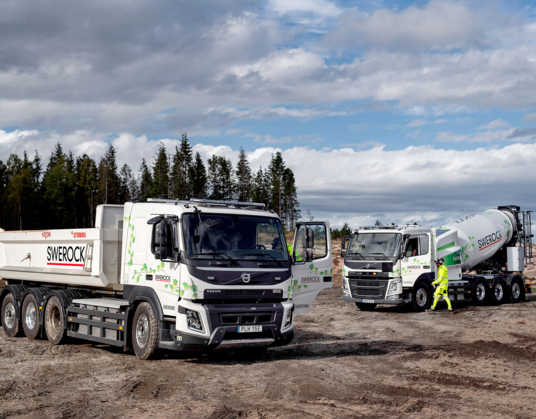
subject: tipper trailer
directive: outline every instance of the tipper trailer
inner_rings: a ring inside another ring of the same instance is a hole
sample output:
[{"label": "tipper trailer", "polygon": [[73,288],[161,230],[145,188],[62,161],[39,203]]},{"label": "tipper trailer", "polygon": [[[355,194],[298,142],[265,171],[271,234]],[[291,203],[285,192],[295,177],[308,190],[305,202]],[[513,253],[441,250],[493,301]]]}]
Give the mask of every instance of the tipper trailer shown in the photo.
[{"label": "tipper trailer", "polygon": [[181,351],[208,351],[218,348],[234,348],[260,353],[271,347],[289,344],[294,336],[293,315],[308,312],[313,301],[321,290],[332,286],[332,257],[329,223],[316,221],[297,223],[292,252],[288,251],[283,229],[276,213],[263,210],[263,204],[206,200],[179,201],[170,199],[151,199],[145,203],[128,203],[124,205],[102,205],[97,208],[95,228],[66,230],[14,231],[0,233],[0,275],[8,284],[0,290],[1,321],[4,331],[11,337],[23,332],[30,339],[46,336],[52,343],[59,344],[67,336],[132,349],[140,359],[148,359],[159,348]]},{"label": "tipper trailer", "polygon": [[450,301],[473,302],[480,305],[490,302],[496,304],[507,302],[515,303],[523,300],[530,289],[522,273],[524,269],[524,247],[515,246],[520,242],[531,244],[530,212],[524,213],[520,219],[520,208],[516,206],[503,206],[464,217],[442,228],[426,228],[418,225],[361,227],[348,238],[348,248],[345,252],[345,238],[342,243],[343,269],[343,297],[345,301],[354,302],[360,310],[373,310],[378,303],[395,305],[412,304],[414,311],[424,311],[431,306],[433,290],[432,282],[437,278],[437,270],[434,259],[443,258],[448,269],[449,286],[448,291]]}]

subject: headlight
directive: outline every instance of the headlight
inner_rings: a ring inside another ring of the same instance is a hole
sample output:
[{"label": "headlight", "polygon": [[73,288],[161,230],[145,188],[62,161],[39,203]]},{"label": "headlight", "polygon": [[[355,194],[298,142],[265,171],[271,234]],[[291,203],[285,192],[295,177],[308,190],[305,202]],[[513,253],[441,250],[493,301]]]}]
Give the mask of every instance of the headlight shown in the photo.
[{"label": "headlight", "polygon": [[396,280],[392,280],[389,286],[389,288],[387,294],[387,295],[394,294],[398,293],[398,285],[401,284],[401,279],[394,279]]},{"label": "headlight", "polygon": [[201,319],[199,313],[195,311],[191,310],[186,310],[188,327],[189,329],[201,332],[203,331],[203,327]]},{"label": "headlight", "polygon": [[293,316],[292,309],[289,309],[287,312],[286,318],[285,321],[285,325],[284,327],[285,329],[291,326],[292,324],[292,320]]}]

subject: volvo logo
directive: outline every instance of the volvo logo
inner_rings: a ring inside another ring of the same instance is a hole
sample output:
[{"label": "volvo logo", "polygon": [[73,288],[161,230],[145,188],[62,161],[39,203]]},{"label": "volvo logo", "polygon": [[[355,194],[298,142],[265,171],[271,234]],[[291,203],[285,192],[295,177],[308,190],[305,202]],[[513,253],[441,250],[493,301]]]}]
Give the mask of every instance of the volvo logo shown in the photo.
[{"label": "volvo logo", "polygon": [[245,284],[246,282],[246,284],[250,282],[251,278],[251,274],[249,273],[243,273],[241,276],[242,279]]},{"label": "volvo logo", "polygon": [[365,266],[366,269],[369,269],[370,268],[370,264],[368,262]]}]

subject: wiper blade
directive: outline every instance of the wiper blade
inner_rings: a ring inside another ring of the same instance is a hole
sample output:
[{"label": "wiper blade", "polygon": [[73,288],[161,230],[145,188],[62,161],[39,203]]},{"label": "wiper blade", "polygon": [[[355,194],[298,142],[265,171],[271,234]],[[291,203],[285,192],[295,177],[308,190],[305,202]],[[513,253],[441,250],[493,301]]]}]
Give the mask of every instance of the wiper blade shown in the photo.
[{"label": "wiper blade", "polygon": [[237,261],[225,253],[221,252],[203,252],[201,253],[192,253],[193,257],[195,255],[212,255],[224,257],[231,261],[234,264],[238,266],[238,265]]},{"label": "wiper blade", "polygon": [[266,256],[270,258],[277,263],[278,266],[281,267],[281,262],[271,255],[267,253],[251,253],[249,254],[245,254],[242,256]]},{"label": "wiper blade", "polygon": [[369,255],[380,255],[384,257],[388,257],[383,253],[369,253]]},{"label": "wiper blade", "polygon": [[363,259],[363,257],[360,253],[354,252],[356,253],[347,253],[346,256],[350,257],[352,256],[360,258],[358,259]]}]

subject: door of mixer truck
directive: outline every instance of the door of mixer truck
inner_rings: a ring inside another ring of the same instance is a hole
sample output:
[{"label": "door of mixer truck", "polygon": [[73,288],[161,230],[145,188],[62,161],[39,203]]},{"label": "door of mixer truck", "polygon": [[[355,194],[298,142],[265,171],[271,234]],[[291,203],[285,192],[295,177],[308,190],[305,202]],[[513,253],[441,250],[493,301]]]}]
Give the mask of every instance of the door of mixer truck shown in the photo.
[{"label": "door of mixer truck", "polygon": [[405,286],[413,285],[420,276],[425,273],[431,273],[436,265],[433,265],[431,251],[431,233],[423,233],[425,232],[411,235],[405,238],[404,254],[402,255],[401,272]]},{"label": "door of mixer truck", "polygon": [[296,226],[291,257],[293,265],[292,266],[293,277],[292,288],[292,300],[295,306],[294,314],[308,313],[314,300],[318,294],[323,289],[333,287],[332,250],[329,223],[318,221],[296,223]]}]

